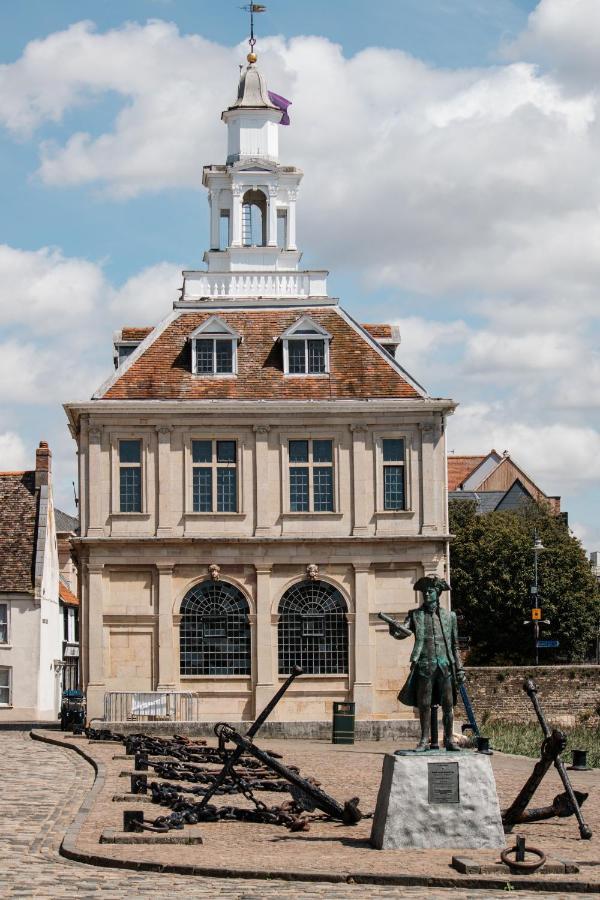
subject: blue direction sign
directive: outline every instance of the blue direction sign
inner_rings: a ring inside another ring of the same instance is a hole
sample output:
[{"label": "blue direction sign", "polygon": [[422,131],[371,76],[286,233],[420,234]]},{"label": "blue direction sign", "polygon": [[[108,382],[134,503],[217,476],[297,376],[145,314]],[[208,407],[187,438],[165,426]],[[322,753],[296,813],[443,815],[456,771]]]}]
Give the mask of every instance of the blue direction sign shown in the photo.
[{"label": "blue direction sign", "polygon": [[559,640],[550,639],[548,640],[538,640],[536,643],[538,648],[557,648],[559,645]]}]

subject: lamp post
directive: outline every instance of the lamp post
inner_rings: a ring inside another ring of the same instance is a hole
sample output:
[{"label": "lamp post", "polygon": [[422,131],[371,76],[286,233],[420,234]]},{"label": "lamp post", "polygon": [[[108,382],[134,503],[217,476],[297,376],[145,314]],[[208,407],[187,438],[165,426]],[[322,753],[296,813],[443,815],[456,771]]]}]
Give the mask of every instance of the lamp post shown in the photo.
[{"label": "lamp post", "polygon": [[[531,587],[532,609],[540,609],[538,586],[538,559],[539,553],[546,551],[536,529],[534,532],[534,543],[532,548],[534,555],[534,583]],[[550,624],[548,620],[541,620],[541,612],[536,616],[532,613],[533,628],[534,634],[535,662],[536,667],[539,663],[539,653],[538,642],[539,638],[540,624]]]}]

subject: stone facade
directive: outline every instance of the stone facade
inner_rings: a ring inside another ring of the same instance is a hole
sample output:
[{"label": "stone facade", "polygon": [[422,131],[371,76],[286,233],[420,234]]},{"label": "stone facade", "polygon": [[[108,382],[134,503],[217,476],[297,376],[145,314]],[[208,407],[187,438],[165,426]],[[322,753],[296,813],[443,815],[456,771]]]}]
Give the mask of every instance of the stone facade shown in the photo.
[{"label": "stone facade", "polygon": [[[250,65],[241,79],[238,101],[224,115],[230,134],[228,165],[204,169],[211,207],[211,249],[205,256],[209,272],[185,272],[182,298],[157,328],[119,331],[118,368],[89,403],[66,403],[71,430],[78,446],[81,529],[77,543],[82,607],[82,662],[90,717],[101,716],[105,691],[189,690],[199,696],[204,720],[250,720],[272,696],[295,659],[307,669],[274,713],[274,721],[321,721],[330,719],[332,701],[354,699],[361,719],[410,718],[413,714],[395,698],[406,673],[410,648],[392,640],[377,611],[402,617],[419,602],[412,585],[424,573],[447,575],[448,545],[445,422],[454,402],[430,397],[371,334],[378,327],[390,343],[390,326],[359,326],[326,294],[325,273],[301,272],[295,241],[295,201],[301,172],[276,162],[277,117],[257,69]],[[213,585],[236,597],[244,612],[235,627],[249,630],[249,659],[241,665],[228,618],[206,615],[190,632],[189,605]],[[217,479],[219,444],[233,448],[228,464],[233,493],[227,510],[200,504],[197,447],[212,447],[212,485]],[[298,442],[308,448],[306,491],[324,477],[327,509],[297,509],[292,482],[300,477],[291,455]],[[199,340],[230,342],[229,369],[203,374],[197,367]],[[289,370],[289,343],[303,334],[323,345],[318,370],[312,371],[307,343],[305,373]],[[123,511],[122,446],[136,443],[136,510]],[[297,615],[298,633],[289,630],[280,602],[296,586],[301,597],[317,599]],[[207,646],[217,647],[220,640],[234,662],[221,660],[204,674],[186,672]],[[385,490],[387,446],[401,451],[392,475],[402,487],[402,501],[390,500]],[[267,144],[252,143],[252,157],[244,156],[246,119],[254,130],[263,119]],[[325,605],[332,596],[337,605],[336,638],[331,637]],[[264,214],[262,239],[251,236],[251,215]],[[228,246],[219,250],[220,224],[229,226]],[[327,471],[315,461],[325,445]],[[347,659],[339,649],[347,639]]]}]

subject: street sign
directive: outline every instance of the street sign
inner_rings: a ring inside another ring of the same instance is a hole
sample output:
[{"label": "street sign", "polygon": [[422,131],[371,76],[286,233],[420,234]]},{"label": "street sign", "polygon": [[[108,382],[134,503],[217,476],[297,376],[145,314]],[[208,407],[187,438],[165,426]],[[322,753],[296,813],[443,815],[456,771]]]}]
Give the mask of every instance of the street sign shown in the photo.
[{"label": "street sign", "polygon": [[537,621],[541,620],[542,615],[542,611],[540,607],[535,607],[531,609],[531,617],[533,621]]},{"label": "street sign", "polygon": [[556,648],[560,645],[558,640],[549,639],[551,640],[537,640],[536,644],[538,648]]}]

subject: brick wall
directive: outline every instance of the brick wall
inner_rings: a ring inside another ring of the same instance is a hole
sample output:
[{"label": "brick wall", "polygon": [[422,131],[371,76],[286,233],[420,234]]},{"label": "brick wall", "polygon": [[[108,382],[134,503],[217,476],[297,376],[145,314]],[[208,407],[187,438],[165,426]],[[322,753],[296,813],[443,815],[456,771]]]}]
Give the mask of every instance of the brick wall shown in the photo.
[{"label": "brick wall", "polygon": [[549,722],[566,725],[575,724],[583,716],[589,716],[597,723],[600,712],[600,666],[590,665],[574,666],[484,667],[470,667],[466,669],[468,677],[467,686],[478,722],[488,713],[494,718],[517,721],[536,719],[532,704],[522,687],[525,678],[532,677],[538,689],[539,700]]}]

